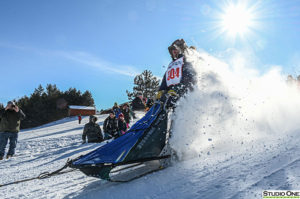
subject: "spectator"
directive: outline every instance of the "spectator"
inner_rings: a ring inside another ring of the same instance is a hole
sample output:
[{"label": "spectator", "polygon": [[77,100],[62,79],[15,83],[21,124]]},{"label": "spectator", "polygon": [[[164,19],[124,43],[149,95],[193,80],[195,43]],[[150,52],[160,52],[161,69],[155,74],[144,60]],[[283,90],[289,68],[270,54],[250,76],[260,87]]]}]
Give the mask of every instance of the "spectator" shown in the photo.
[{"label": "spectator", "polygon": [[143,102],[143,96],[141,95],[139,95],[135,97],[132,102],[132,110],[140,110],[138,111],[142,110],[145,110],[145,104]]},{"label": "spectator", "polygon": [[122,112],[124,116],[125,121],[127,126],[128,129],[129,127],[130,119],[131,119],[130,115],[133,116],[133,114],[130,108],[127,103],[125,104],[124,104],[122,108]]},{"label": "spectator", "polygon": [[103,137],[102,132],[100,126],[96,123],[97,119],[98,118],[92,115],[91,115],[89,119],[89,123],[85,124],[83,133],[82,137],[83,143],[86,143],[86,138],[87,136],[88,143],[99,143],[103,141]]},{"label": "spectator", "polygon": [[112,110],[109,114],[109,116],[105,119],[103,127],[104,133],[104,139],[106,140],[111,138],[119,136],[118,135],[118,121],[115,116],[113,111]]},{"label": "spectator", "polygon": [[9,149],[6,157],[7,159],[11,157],[15,154],[15,149],[17,144],[18,134],[19,130],[20,132],[20,126],[21,120],[25,119],[25,115],[23,112],[14,102],[10,101],[9,101],[5,109],[0,111],[0,116],[1,120],[0,125],[0,160],[4,159],[5,149],[9,139]]},{"label": "spectator", "polygon": [[145,96],[142,101],[143,101],[144,106],[146,107],[146,104],[148,100]]},{"label": "spectator", "polygon": [[120,112],[121,114],[121,110],[118,105],[117,102],[115,102],[113,108],[112,109],[114,113],[116,118],[118,119],[119,117]]},{"label": "spectator", "polygon": [[125,134],[127,130],[127,126],[126,122],[124,118],[124,115],[121,113],[119,116],[118,124],[118,128],[119,136],[121,136]]},{"label": "spectator", "polygon": [[147,111],[153,106],[154,102],[151,98],[148,98],[146,105],[146,111]]},{"label": "spectator", "polygon": [[81,124],[81,120],[82,120],[81,114],[79,115],[78,116],[78,120],[79,124]]}]

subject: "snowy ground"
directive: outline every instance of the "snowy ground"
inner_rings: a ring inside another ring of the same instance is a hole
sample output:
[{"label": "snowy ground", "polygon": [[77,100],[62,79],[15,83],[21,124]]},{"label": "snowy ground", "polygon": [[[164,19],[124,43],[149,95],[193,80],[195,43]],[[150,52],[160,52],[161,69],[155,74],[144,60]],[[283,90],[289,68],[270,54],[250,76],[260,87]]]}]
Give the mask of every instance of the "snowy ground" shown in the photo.
[{"label": "snowy ground", "polygon": [[[300,189],[300,162],[299,131],[280,141],[275,145],[261,146],[257,144],[254,148],[245,149],[241,152],[231,153],[229,157],[217,151],[204,154],[196,158],[175,163],[169,168],[127,183],[112,183],[86,176],[78,171],[41,180],[36,180],[0,188],[0,198],[148,198],[247,198],[261,198],[261,192],[266,189]],[[42,172],[55,170],[64,165],[67,159],[76,157],[81,154],[96,148],[100,144],[81,144],[82,128],[89,118],[85,117],[80,126],[75,118],[69,118],[37,128],[20,132],[16,156],[12,159],[1,161],[0,166],[1,184],[36,176]],[[101,124],[106,116],[99,116],[99,123]]]},{"label": "snowy ground", "polygon": [[[192,93],[181,99],[173,116],[171,145],[176,151],[180,161],[163,170],[146,176],[128,183],[113,183],[86,176],[78,171],[40,180],[36,180],[8,186],[0,188],[0,198],[101,198],[167,199],[171,198],[188,199],[192,198],[203,199],[219,199],[228,198],[257,199],[262,198],[261,193],[265,190],[300,190],[300,127],[299,123],[300,107],[300,91],[296,85],[287,85],[284,77],[277,68],[260,75],[240,62],[236,62],[238,67],[228,65],[204,53],[189,50],[186,58],[197,70],[199,80]],[[55,170],[63,166],[68,158],[74,158],[100,146],[99,144],[81,144],[81,136],[84,124],[89,120],[84,118],[82,124],[78,124],[76,118],[68,118],[37,128],[20,132],[17,150],[14,158],[0,162],[0,184],[37,176],[42,172]],[[99,116],[99,123],[101,126],[106,116]]]}]

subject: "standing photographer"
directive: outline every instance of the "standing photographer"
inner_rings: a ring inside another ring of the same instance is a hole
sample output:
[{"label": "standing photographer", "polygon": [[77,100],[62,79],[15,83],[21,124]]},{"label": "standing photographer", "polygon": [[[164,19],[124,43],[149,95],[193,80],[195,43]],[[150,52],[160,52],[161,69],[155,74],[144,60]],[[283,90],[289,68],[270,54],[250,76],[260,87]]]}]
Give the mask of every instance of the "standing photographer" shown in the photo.
[{"label": "standing photographer", "polygon": [[20,123],[25,117],[25,115],[21,109],[20,110],[18,106],[16,106],[14,102],[10,101],[7,104],[6,108],[2,110],[0,110],[0,119],[1,117],[0,126],[0,160],[2,160],[4,156],[6,146],[9,139],[9,150],[6,157],[7,159],[13,156],[15,152],[16,144],[17,146],[18,133],[20,130]]}]

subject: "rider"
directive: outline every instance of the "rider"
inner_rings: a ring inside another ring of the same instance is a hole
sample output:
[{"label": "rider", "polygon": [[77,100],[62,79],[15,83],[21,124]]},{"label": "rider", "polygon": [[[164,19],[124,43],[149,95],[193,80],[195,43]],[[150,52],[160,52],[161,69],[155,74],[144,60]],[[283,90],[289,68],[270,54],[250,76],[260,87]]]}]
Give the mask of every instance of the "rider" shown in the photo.
[{"label": "rider", "polygon": [[173,61],[169,65],[161,83],[157,97],[161,101],[167,100],[166,99],[167,94],[172,97],[170,106],[173,106],[179,98],[185,94],[188,90],[192,90],[192,86],[194,85],[196,81],[195,76],[196,78],[196,73],[192,66],[186,60],[185,54],[188,47],[183,39],[178,39],[172,43],[172,45],[168,47],[168,49]]}]

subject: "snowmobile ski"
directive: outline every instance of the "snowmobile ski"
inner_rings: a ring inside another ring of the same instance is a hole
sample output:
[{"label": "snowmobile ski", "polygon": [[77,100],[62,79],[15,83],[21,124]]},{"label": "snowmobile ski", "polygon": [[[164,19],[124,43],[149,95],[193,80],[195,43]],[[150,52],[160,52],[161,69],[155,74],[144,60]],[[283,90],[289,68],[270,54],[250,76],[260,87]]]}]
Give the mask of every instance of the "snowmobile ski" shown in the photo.
[{"label": "snowmobile ski", "polygon": [[112,182],[129,182],[133,180],[137,179],[152,173],[165,169],[167,167],[163,167],[160,163],[159,160],[153,160],[155,161],[150,161],[145,163],[141,163],[133,166],[129,168],[130,167],[126,167],[126,169],[121,169],[123,170],[118,169],[117,171],[112,170],[111,175],[109,181]]}]

